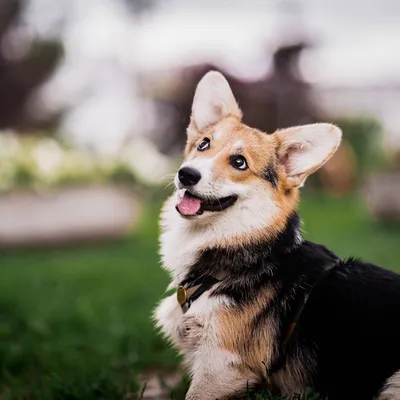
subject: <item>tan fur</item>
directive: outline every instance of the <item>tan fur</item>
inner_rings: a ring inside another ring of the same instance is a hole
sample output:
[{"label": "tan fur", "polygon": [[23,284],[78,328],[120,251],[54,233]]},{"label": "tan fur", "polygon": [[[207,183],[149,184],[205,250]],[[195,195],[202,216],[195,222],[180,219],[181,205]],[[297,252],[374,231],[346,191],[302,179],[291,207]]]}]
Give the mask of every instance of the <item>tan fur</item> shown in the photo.
[{"label": "tan fur", "polygon": [[[185,151],[185,158],[210,158],[218,155],[213,174],[216,179],[227,178],[236,183],[269,185],[262,177],[262,170],[272,162],[277,172],[279,184],[275,189],[269,184],[274,200],[279,206],[280,212],[274,219],[273,223],[265,230],[252,233],[251,237],[238,237],[230,239],[229,244],[242,245],[252,241],[273,239],[283,228],[289,215],[297,208],[299,196],[299,190],[288,183],[284,167],[278,163],[277,153],[280,143],[278,136],[274,134],[268,134],[242,124],[239,118],[230,116],[193,137],[188,141]],[[244,155],[248,163],[249,169],[245,171],[239,171],[232,168],[229,163],[229,157],[235,153]],[[197,145],[205,138],[210,138],[212,142],[211,148],[205,152],[197,152]],[[232,151],[233,145],[240,140],[244,143],[242,151],[238,152]],[[227,242],[223,241],[215,245],[225,246]]]},{"label": "tan fur", "polygon": [[[294,358],[290,359],[285,366],[270,377],[267,376],[267,368],[271,367],[271,360],[274,360],[276,350],[277,328],[274,324],[275,319],[271,316],[270,322],[264,325],[262,329],[252,326],[257,315],[264,310],[268,308],[275,295],[275,291],[271,287],[269,290],[262,293],[253,301],[253,303],[245,308],[225,308],[219,311],[217,316],[218,320],[219,344],[222,348],[238,355],[240,362],[236,367],[244,377],[253,374],[258,377],[258,382],[266,382],[270,387],[279,388],[279,391],[284,394],[301,393],[307,385],[308,375],[309,371],[313,368],[313,360],[311,355],[303,354],[302,360]],[[310,358],[306,368],[303,361]]]},{"label": "tan fur", "polygon": [[240,368],[243,370],[249,370],[256,374],[260,379],[265,378],[266,371],[265,367],[272,358],[274,351],[274,343],[276,336],[276,327],[271,324],[268,325],[267,329],[253,329],[251,324],[257,314],[268,307],[275,294],[272,288],[270,290],[260,294],[257,298],[254,299],[253,303],[245,308],[225,308],[219,311],[217,316],[219,335],[219,342],[221,347],[231,352],[236,353],[240,357],[241,363]]}]

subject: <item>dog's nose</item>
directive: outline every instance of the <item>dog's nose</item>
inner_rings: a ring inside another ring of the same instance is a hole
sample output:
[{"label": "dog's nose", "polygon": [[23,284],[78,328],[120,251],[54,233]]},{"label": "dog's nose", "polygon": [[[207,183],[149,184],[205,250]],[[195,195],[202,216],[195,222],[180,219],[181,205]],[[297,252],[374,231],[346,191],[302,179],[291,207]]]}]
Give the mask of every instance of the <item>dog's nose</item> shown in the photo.
[{"label": "dog's nose", "polygon": [[182,167],[178,172],[178,176],[179,180],[183,185],[188,186],[192,186],[196,184],[200,181],[201,177],[201,175],[199,171],[195,169],[188,167]]}]

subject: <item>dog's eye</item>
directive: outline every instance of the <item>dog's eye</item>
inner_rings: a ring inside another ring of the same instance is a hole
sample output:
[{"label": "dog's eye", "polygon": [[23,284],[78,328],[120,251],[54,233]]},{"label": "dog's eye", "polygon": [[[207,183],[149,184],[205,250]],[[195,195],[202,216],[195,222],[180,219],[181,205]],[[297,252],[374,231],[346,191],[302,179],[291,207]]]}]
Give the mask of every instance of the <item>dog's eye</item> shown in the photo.
[{"label": "dog's eye", "polygon": [[198,151],[204,151],[210,148],[210,139],[208,138],[204,138],[197,147]]},{"label": "dog's eye", "polygon": [[248,167],[245,157],[241,155],[234,155],[236,156],[231,156],[229,162],[230,160],[230,164],[236,169],[241,170],[246,170]]}]

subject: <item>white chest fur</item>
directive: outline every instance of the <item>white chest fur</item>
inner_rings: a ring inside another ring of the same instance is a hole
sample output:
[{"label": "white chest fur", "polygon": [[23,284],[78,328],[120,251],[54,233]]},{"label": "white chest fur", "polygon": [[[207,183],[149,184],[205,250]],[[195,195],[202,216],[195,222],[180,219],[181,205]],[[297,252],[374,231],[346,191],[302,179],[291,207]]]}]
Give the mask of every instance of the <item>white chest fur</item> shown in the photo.
[{"label": "white chest fur", "polygon": [[[186,398],[191,400],[206,399],[215,399],[242,387],[255,379],[252,373],[243,377],[236,366],[241,362],[238,355],[221,347],[218,320],[218,310],[232,305],[225,296],[210,296],[215,286],[203,294],[194,302],[185,314],[177,300],[176,294],[169,296],[160,303],[155,312],[155,318],[161,331],[184,356],[184,360],[192,379],[192,385]],[[237,222],[243,220],[239,214],[246,213],[246,207],[228,209],[224,218],[214,221],[210,217],[208,225],[196,225],[181,217],[175,210],[175,197],[171,197],[166,203],[162,217],[162,230],[160,251],[164,268],[170,273],[172,280],[169,288],[176,287],[185,277],[189,269],[197,260],[199,253],[202,249],[212,247],[218,240],[227,239],[249,229],[249,225],[253,225],[253,219],[248,218],[248,225]],[[261,222],[257,221],[258,227]]]},{"label": "white chest fur", "polygon": [[217,398],[222,398],[233,391],[243,389],[247,383],[252,384],[258,379],[251,373],[243,377],[239,370],[240,359],[239,355],[222,348],[219,342],[219,329],[216,317],[218,308],[228,306],[228,301],[221,297],[210,297],[210,291],[206,291],[194,302],[186,313],[183,313],[175,295],[171,295],[162,301],[156,310],[155,315],[158,325],[164,334],[184,356],[184,362],[192,379],[191,386],[186,396],[186,400],[213,400]]},{"label": "white chest fur", "polygon": [[[247,236],[252,232],[263,231],[273,218],[276,213],[276,206],[265,192],[255,191],[251,198],[238,200],[238,204],[224,211],[223,216],[218,213],[208,215],[204,221],[200,216],[197,222],[182,218],[175,210],[176,194],[168,199],[163,210],[161,222],[162,231],[160,243],[160,251],[164,268],[170,272],[172,279],[170,287],[176,286],[184,277],[190,265],[194,264],[200,249],[212,247],[218,243],[225,242],[229,243],[234,237]],[[255,214],[252,210],[256,208],[260,211]]]},{"label": "white chest fur", "polygon": [[[218,317],[220,309],[232,306],[227,298],[223,296],[210,296],[215,286],[202,294],[184,314],[177,300],[176,294],[169,296],[160,303],[155,312],[155,318],[161,331],[184,356],[184,360],[192,379],[192,383],[186,399],[195,400],[213,400],[217,398],[221,398],[235,390],[242,390],[248,383],[255,382],[256,377],[251,370],[246,373],[237,368],[241,361],[239,355],[221,347],[221,338]],[[175,210],[176,197],[172,196],[165,204],[161,222],[162,231],[160,249],[163,266],[170,274],[171,278],[170,289],[177,286],[184,279],[190,267],[197,261],[200,251],[207,248],[213,247],[218,243],[231,241],[233,237],[244,235],[251,231],[264,228],[274,213],[274,207],[261,207],[269,214],[261,216],[251,212],[251,203],[258,200],[259,204],[269,203],[268,199],[260,199],[256,196],[248,201],[224,211],[224,215],[208,216],[205,222],[194,223],[181,217]]]},{"label": "white chest fur", "polygon": [[162,301],[156,310],[155,316],[157,320],[158,325],[163,333],[185,357],[185,362],[188,367],[190,375],[194,376],[204,371],[202,370],[219,372],[225,368],[227,364],[233,364],[239,361],[236,355],[220,348],[218,337],[218,324],[216,320],[216,312],[218,308],[227,305],[227,300],[221,297],[209,297],[210,291],[207,291],[193,303],[187,312],[183,313],[175,295],[171,295]]},{"label": "white chest fur", "polygon": [[[184,278],[189,266],[195,262],[199,247],[203,244],[201,235],[196,235],[190,234],[188,222],[180,217],[174,208],[175,200],[175,195],[169,199],[165,205],[161,220],[162,230],[160,245],[160,250],[163,266],[170,273],[172,280],[168,288],[176,287]],[[183,351],[183,347],[182,339],[180,334],[183,330],[184,316],[193,316],[199,307],[199,300],[190,308],[186,314],[184,314],[177,300],[176,294],[173,294],[162,301],[155,311],[155,316],[157,324],[163,333],[179,350]],[[201,297],[206,298],[206,293]]]},{"label": "white chest fur", "polygon": [[[155,317],[158,326],[166,337],[181,351],[189,356],[194,348],[206,343],[210,346],[217,347],[217,324],[215,315],[218,308],[229,303],[225,297],[209,297],[211,289],[204,293],[194,302],[186,313],[183,312],[175,294],[166,298],[160,303],[155,312]],[[190,266],[195,263],[199,250],[213,240],[212,234],[203,229],[193,230],[189,221],[181,218],[174,208],[175,198],[171,197],[166,203],[162,217],[161,255],[164,268],[168,270],[172,279],[170,288],[176,287],[184,278]]]}]

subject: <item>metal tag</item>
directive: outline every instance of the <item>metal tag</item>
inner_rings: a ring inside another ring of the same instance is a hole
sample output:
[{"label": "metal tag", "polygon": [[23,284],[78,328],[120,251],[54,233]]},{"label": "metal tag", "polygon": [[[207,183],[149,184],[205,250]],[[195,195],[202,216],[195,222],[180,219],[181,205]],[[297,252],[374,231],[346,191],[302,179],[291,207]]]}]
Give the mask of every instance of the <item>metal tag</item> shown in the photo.
[{"label": "metal tag", "polygon": [[177,289],[177,297],[178,303],[182,306],[184,305],[187,300],[187,294],[186,290],[183,286],[179,286]]}]

